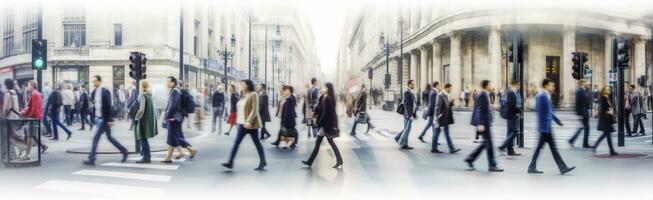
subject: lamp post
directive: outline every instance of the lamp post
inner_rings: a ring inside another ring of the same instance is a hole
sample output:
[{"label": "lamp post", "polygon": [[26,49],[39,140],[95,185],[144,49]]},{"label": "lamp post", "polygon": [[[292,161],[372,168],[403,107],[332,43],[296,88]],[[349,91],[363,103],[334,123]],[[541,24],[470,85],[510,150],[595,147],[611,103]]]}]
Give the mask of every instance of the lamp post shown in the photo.
[{"label": "lamp post", "polygon": [[[383,32],[380,34],[379,43],[382,51],[384,51],[386,58],[386,73],[384,78],[385,90],[384,94],[386,94],[386,95],[390,92],[391,76],[389,73],[389,56],[392,51],[397,47],[396,43],[390,44],[389,39],[385,37]],[[392,101],[386,98],[383,99],[385,99],[385,103],[384,110],[391,110],[394,106]],[[371,89],[371,84],[370,87]]]},{"label": "lamp post", "polygon": [[234,54],[235,54],[233,50],[235,47],[236,41],[235,36],[233,33],[230,42],[231,49],[229,49],[227,44],[225,44],[224,49],[220,50],[217,51],[219,56],[223,59],[224,59],[224,76],[223,78],[225,91],[228,91],[228,74],[227,70],[228,66],[228,60],[232,58],[233,58]]},{"label": "lamp post", "polygon": [[[277,63],[279,58],[278,57],[277,51],[280,47],[282,42],[281,35],[280,26],[278,25],[277,24],[276,31],[273,41],[272,52],[272,59],[273,57],[272,64],[272,85],[273,103],[273,107],[276,106],[277,98],[276,88],[277,82],[274,80],[278,80],[279,76],[278,75],[278,69]],[[275,72],[277,72],[277,76],[275,79]]]},{"label": "lamp post", "polygon": [[403,100],[403,86],[402,88],[403,80],[403,27],[405,22],[403,18],[400,18],[399,23],[399,28],[400,36],[399,41],[400,45],[399,50],[400,50],[399,59],[399,70],[398,74],[399,84],[400,93],[399,94],[401,100]]}]

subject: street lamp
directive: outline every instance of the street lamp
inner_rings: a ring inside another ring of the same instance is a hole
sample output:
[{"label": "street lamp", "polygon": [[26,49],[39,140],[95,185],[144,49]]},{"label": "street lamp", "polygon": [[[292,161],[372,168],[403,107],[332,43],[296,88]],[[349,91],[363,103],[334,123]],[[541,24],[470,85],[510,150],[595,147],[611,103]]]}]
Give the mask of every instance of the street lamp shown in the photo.
[{"label": "street lamp", "polygon": [[275,66],[278,67],[277,64],[278,58],[277,51],[278,51],[280,47],[282,42],[281,35],[280,27],[278,24],[277,27],[275,35],[273,40],[272,53],[273,60],[272,65],[272,73],[273,71],[272,80],[272,85],[273,103],[273,107],[275,106],[277,101],[276,86],[277,83],[278,82],[274,81],[279,79],[278,74],[277,72],[277,77],[275,80],[275,76],[274,73],[279,69],[275,70]]},{"label": "street lamp", "polygon": [[231,49],[228,48],[227,44],[225,44],[224,49],[220,50],[217,51],[219,56],[223,59],[224,59],[224,85],[225,91],[228,91],[228,71],[227,73],[228,61],[229,59],[233,58],[234,54],[235,54],[233,50],[235,48],[236,42],[235,36],[233,33],[230,42]]},{"label": "street lamp", "polygon": [[389,73],[389,56],[392,51],[397,47],[396,43],[390,44],[389,40],[385,37],[383,31],[380,35],[379,42],[381,49],[386,55],[386,72],[384,81],[386,90],[390,88],[391,79],[391,75]]}]

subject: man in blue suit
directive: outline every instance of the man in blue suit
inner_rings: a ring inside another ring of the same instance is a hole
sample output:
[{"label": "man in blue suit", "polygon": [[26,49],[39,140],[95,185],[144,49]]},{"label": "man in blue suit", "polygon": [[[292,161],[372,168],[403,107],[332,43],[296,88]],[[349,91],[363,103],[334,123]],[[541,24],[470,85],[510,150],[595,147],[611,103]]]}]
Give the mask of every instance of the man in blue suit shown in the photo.
[{"label": "man in blue suit", "polygon": [[408,89],[404,92],[403,97],[403,103],[405,108],[403,113],[404,121],[404,127],[402,131],[395,137],[395,141],[399,143],[401,149],[411,150],[413,147],[408,146],[408,139],[412,124],[413,120],[416,119],[416,114],[417,108],[416,99],[414,91],[415,87],[414,80],[409,80],[407,83]]},{"label": "man in blue suit", "polygon": [[552,121],[555,121],[558,125],[563,126],[562,122],[554,115],[553,105],[550,99],[550,94],[554,92],[555,88],[555,84],[552,79],[545,78],[542,82],[542,90],[535,96],[536,103],[535,107],[537,119],[537,128],[540,133],[537,145],[534,151],[533,157],[529,166],[528,173],[534,173],[539,174],[544,172],[537,170],[536,164],[540,151],[546,142],[548,143],[555,161],[562,175],[563,175],[571,171],[576,167],[567,167],[567,166],[562,159],[557,149],[553,135],[552,128]]},{"label": "man in blue suit", "polygon": [[426,143],[423,138],[429,128],[433,128],[431,132],[435,133],[434,118],[436,104],[436,100],[438,95],[439,89],[439,82],[435,81],[433,84],[432,90],[430,92],[428,97],[427,108],[423,116],[424,119],[427,120],[427,123],[423,130],[418,138],[421,142]]},{"label": "man in blue suit", "polygon": [[123,156],[121,162],[123,162],[127,159],[128,153],[125,147],[121,145],[118,141],[113,138],[111,134],[111,127],[113,124],[113,119],[111,111],[112,110],[111,99],[111,94],[107,88],[101,87],[102,78],[97,74],[92,81],[93,84],[96,89],[92,92],[92,98],[91,98],[94,103],[94,107],[93,112],[95,113],[96,119],[95,123],[96,127],[96,132],[93,141],[91,151],[89,155],[88,160],[83,162],[83,164],[88,165],[95,165],[96,155],[97,148],[99,140],[102,134],[105,133],[109,142],[113,145],[120,151]]},{"label": "man in blue suit", "polygon": [[568,142],[573,146],[576,140],[580,135],[581,131],[583,131],[583,148],[592,148],[589,144],[589,138],[590,130],[589,121],[590,115],[589,113],[590,109],[590,105],[589,86],[585,80],[582,80],[578,82],[580,87],[576,90],[576,97],[575,110],[577,115],[581,117],[582,127],[578,128],[576,132],[572,138]]},{"label": "man in blue suit", "polygon": [[493,112],[492,107],[490,101],[490,92],[493,88],[489,80],[483,80],[481,83],[483,90],[476,98],[473,112],[472,117],[471,125],[476,126],[477,131],[483,138],[484,142],[479,145],[464,161],[468,164],[468,166],[471,170],[475,169],[473,163],[478,157],[483,150],[487,151],[489,170],[491,172],[503,172],[504,170],[497,167],[497,164],[494,157],[493,143],[492,142],[491,128],[493,120]]},{"label": "man in blue suit", "polygon": [[520,86],[520,81],[513,81],[510,88],[506,94],[506,104],[505,117],[507,121],[507,133],[506,138],[501,146],[499,146],[499,150],[503,151],[507,151],[507,156],[520,156],[521,154],[516,153],[513,148],[514,144],[514,140],[517,135],[517,125],[519,119],[522,112],[522,103],[523,101],[521,95],[519,94]]}]

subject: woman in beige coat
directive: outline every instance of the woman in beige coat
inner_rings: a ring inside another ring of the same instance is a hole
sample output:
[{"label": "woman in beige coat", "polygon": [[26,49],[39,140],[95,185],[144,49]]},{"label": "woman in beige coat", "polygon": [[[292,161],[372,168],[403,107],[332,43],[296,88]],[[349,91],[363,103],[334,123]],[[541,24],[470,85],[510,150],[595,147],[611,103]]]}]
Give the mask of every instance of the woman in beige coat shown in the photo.
[{"label": "woman in beige coat", "polygon": [[246,135],[249,135],[252,139],[256,147],[260,159],[260,163],[258,167],[253,170],[263,170],[267,164],[266,165],[264,150],[258,137],[258,129],[262,127],[262,125],[259,114],[258,101],[258,96],[254,89],[254,83],[250,80],[241,80],[240,85],[242,96],[237,104],[237,117],[236,122],[238,126],[237,131],[237,135],[234,146],[231,151],[229,162],[221,164],[225,167],[231,169],[233,166],[234,159],[240,144]]}]

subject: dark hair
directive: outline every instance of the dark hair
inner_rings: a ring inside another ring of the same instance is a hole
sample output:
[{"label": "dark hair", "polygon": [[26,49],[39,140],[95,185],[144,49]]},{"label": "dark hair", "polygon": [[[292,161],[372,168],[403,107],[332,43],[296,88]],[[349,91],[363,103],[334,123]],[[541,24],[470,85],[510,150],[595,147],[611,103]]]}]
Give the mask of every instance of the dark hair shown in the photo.
[{"label": "dark hair", "polygon": [[265,83],[260,83],[260,84],[264,91],[265,89],[266,91],[267,87]]},{"label": "dark hair", "polygon": [[254,91],[255,86],[254,85],[254,84],[252,80],[246,79],[247,80],[242,80],[240,81],[245,83],[247,87],[247,91],[250,92]]},{"label": "dark hair", "polygon": [[517,80],[515,80],[511,82],[511,85],[517,85],[521,83]]},{"label": "dark hair", "polygon": [[444,88],[450,88],[452,85],[450,83],[446,83],[445,85],[444,83]]},{"label": "dark hair", "polygon": [[327,89],[327,94],[330,98],[331,99],[334,101],[334,105],[335,103],[335,97],[336,99],[334,88],[332,83],[331,82],[327,82],[326,81],[325,86]]},{"label": "dark hair", "polygon": [[94,77],[97,81],[101,82],[102,80],[101,76],[97,75],[94,76]]},{"label": "dark hair", "polygon": [[482,80],[481,83],[482,88],[484,89],[489,85],[490,81],[488,80]]},{"label": "dark hair", "polygon": [[294,93],[294,88],[292,86],[288,85],[284,85],[283,87],[282,85],[282,91],[285,90],[289,90],[291,94]]},{"label": "dark hair", "polygon": [[167,78],[175,84],[176,87],[178,85],[178,81],[174,76],[170,76]]},{"label": "dark hair", "polygon": [[317,79],[315,78],[311,78],[311,84],[315,84],[316,81],[317,83]]},{"label": "dark hair", "polygon": [[439,86],[440,83],[438,81],[434,81],[436,82],[433,82],[433,87],[435,87]]},{"label": "dark hair", "polygon": [[4,83],[6,88],[9,90],[15,89],[13,88],[15,87],[14,80],[12,78],[9,78],[5,79]]},{"label": "dark hair", "polygon": [[407,84],[413,84],[414,80],[409,80],[408,79]]},{"label": "dark hair", "polygon": [[630,88],[633,89],[637,88],[636,87],[634,84],[630,84]]},{"label": "dark hair", "polygon": [[426,89],[427,90],[431,90],[432,88],[431,84],[428,84],[427,82],[425,90]]},{"label": "dark hair", "polygon": [[543,78],[542,85],[540,86],[544,87],[548,85],[549,85],[549,84],[554,82],[553,80],[549,78],[545,78],[544,80]]}]

